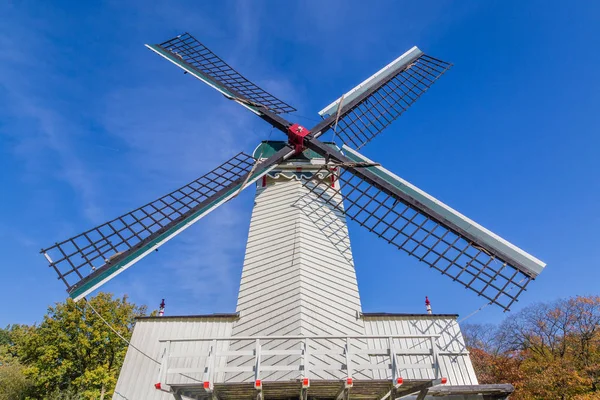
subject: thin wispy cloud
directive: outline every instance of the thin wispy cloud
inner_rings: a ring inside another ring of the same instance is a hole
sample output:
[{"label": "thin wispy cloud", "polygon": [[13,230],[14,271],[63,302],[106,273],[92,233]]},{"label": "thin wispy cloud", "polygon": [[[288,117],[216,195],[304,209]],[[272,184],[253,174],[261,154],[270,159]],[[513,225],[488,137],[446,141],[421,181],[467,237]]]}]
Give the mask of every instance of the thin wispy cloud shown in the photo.
[{"label": "thin wispy cloud", "polygon": [[[36,80],[40,85],[44,80],[35,78],[36,74],[45,73],[45,69],[41,68],[36,58],[26,57],[24,47],[41,58],[47,57],[44,40],[37,41],[30,33],[16,32],[10,37],[3,31],[0,35],[0,41],[4,46],[0,70],[1,82],[6,104],[14,118],[25,122],[18,126],[25,130],[16,130],[6,126],[0,128],[0,134],[14,141],[13,152],[24,161],[29,168],[26,172],[32,175],[40,175],[40,169],[45,168],[44,160],[51,158],[58,161],[58,169],[54,176],[70,185],[75,196],[79,197],[82,203],[81,209],[88,220],[92,222],[99,222],[105,217],[96,201],[95,187],[93,183],[93,174],[89,173],[73,146],[72,138],[77,135],[78,127],[73,124],[63,112],[52,104],[43,92],[44,88],[36,85]],[[66,77],[58,76],[53,77],[57,80],[62,80]],[[15,41],[15,37],[19,38],[20,46]],[[49,64],[42,64],[45,68]]]}]

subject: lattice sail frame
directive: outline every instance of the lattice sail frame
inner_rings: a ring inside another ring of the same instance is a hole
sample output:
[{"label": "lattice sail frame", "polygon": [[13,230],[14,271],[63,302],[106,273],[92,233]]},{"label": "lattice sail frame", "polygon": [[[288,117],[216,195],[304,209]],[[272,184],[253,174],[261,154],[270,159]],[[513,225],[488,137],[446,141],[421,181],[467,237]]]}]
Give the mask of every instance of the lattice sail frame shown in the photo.
[{"label": "lattice sail frame", "polygon": [[119,268],[124,266],[125,257],[135,250],[144,251],[147,246],[151,248],[159,233],[163,235],[171,228],[175,229],[183,223],[193,218],[207,206],[199,208],[205,201],[233,183],[238,182],[252,170],[255,160],[252,156],[241,152],[232,158],[208,173],[184,186],[156,200],[101,225],[52,246],[42,251],[58,275],[59,279],[65,283],[70,294],[81,291],[86,285],[86,280],[92,273],[96,276],[105,271],[109,275]]},{"label": "lattice sail frame", "polygon": [[[333,126],[335,137],[344,144],[355,149],[360,149],[373,139],[402,114],[432,86],[445,72],[451,68],[452,64],[426,55],[419,51],[420,56],[404,65],[398,66],[398,70],[391,73],[389,80],[382,80],[380,84],[375,86],[367,96],[356,104],[349,103],[344,108],[345,99],[340,99],[342,110],[337,120],[337,124]],[[333,108],[330,112],[337,112],[337,108]]]},{"label": "lattice sail frame", "polygon": [[[525,289],[536,274],[517,267],[507,262],[491,247],[483,248],[416,207],[396,197],[381,190],[353,174],[341,165],[330,164],[322,167],[305,186],[325,204],[336,209],[340,212],[394,246],[456,281],[507,311]],[[331,185],[330,173],[336,174],[340,185]]]},{"label": "lattice sail frame", "polygon": [[176,57],[197,71],[208,76],[218,84],[225,88],[228,93],[223,93],[233,98],[240,100],[251,106],[262,107],[276,114],[296,111],[296,109],[262,89],[244,77],[209,49],[187,32],[174,38],[157,45],[149,46],[152,50],[159,52],[164,51]]}]

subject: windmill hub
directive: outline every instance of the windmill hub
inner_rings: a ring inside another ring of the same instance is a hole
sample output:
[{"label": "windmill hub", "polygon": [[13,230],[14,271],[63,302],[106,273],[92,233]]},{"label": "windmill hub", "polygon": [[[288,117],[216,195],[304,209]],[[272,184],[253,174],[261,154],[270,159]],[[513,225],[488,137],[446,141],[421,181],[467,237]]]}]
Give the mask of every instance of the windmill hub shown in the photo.
[{"label": "windmill hub", "polygon": [[299,154],[306,148],[304,143],[304,139],[310,132],[309,130],[297,123],[295,123],[289,127],[288,130],[289,143],[294,146],[295,154]]}]

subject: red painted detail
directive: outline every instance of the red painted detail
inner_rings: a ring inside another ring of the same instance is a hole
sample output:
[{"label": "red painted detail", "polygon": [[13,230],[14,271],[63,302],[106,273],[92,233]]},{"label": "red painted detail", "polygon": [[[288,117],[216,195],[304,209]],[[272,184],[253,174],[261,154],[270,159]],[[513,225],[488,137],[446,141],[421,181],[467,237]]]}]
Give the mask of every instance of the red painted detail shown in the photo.
[{"label": "red painted detail", "polygon": [[331,171],[330,179],[331,181],[331,187],[334,188],[335,186],[335,182],[336,178],[335,173],[337,170],[337,168],[333,168]]},{"label": "red painted detail", "polygon": [[349,377],[346,380],[346,387],[352,387],[353,385],[353,378]]},{"label": "red painted detail", "polygon": [[260,379],[257,379],[255,382],[254,387],[257,389],[261,389],[262,387],[262,383]]},{"label": "red painted detail", "polygon": [[302,172],[302,167],[296,167],[296,172]]},{"label": "red painted detail", "polygon": [[157,389],[160,390],[161,388],[161,383],[159,382],[160,383],[157,383],[153,386]]},{"label": "red painted detail", "polygon": [[402,377],[398,377],[396,381],[396,385],[399,386],[403,384],[403,379]]},{"label": "red painted detail", "polygon": [[442,377],[441,380],[441,384],[446,384],[448,381],[449,380],[445,377]]},{"label": "red painted detail", "polygon": [[209,390],[210,388],[210,382],[208,381],[204,381],[203,383],[203,387],[205,390]]},{"label": "red painted detail", "polygon": [[308,135],[310,132],[308,129],[296,123],[288,128],[289,143],[294,146],[296,154],[300,153],[305,149],[304,142],[304,137]]},{"label": "red painted detail", "polygon": [[303,378],[302,382],[302,386],[303,388],[307,388],[311,385],[310,384],[309,378]]},{"label": "red painted detail", "polygon": [[267,178],[265,174],[262,178],[262,187],[266,187]]},{"label": "red painted detail", "polygon": [[430,300],[429,302],[428,296],[426,296],[425,305],[428,306],[430,305]]}]

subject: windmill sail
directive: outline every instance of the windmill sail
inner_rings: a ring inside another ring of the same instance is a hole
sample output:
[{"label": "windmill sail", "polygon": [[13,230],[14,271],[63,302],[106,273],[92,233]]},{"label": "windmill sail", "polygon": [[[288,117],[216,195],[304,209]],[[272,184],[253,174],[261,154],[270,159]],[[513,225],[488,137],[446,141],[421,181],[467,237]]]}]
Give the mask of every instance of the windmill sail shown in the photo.
[{"label": "windmill sail", "polygon": [[[348,147],[342,147],[347,158],[358,165],[371,165],[359,168],[367,171],[394,188],[390,192],[364,180],[358,175],[342,167],[339,176],[340,189],[334,189],[327,178],[312,187],[312,191],[330,204],[344,211],[347,216],[388,242],[494,303],[507,310],[527,286],[545,267],[544,263],[498,236],[416,187],[385,169]],[[346,205],[341,204],[340,196],[333,196],[334,192],[340,192],[341,188]]]},{"label": "windmill sail", "polygon": [[343,144],[359,149],[365,145],[374,138],[413,104],[439,78],[450,68],[451,64],[426,55],[416,47],[413,48],[318,113],[322,116],[330,115],[324,122],[312,130],[318,132],[317,137],[324,133],[330,128],[335,128],[335,134]]},{"label": "windmill sail", "polygon": [[185,33],[160,44],[154,45],[145,45],[147,47],[220,92],[229,98],[234,100],[255,113],[261,107],[275,114],[292,112],[296,109],[262,89],[241,75],[223,60],[216,55],[209,49],[189,34]]},{"label": "windmill sail", "polygon": [[288,147],[284,147],[269,159],[256,166],[253,156],[240,153],[215,169],[190,183],[154,201],[99,226],[47,248],[42,251],[62,281],[66,284],[69,295],[77,301],[120,273],[203,217],[223,203],[236,196],[239,191],[246,187],[276,166],[292,149]]},{"label": "windmill sail", "polygon": [[[374,138],[405,111],[450,68],[451,64],[426,55],[416,47],[401,56],[321,111],[324,119],[309,130],[298,124],[293,124],[280,115],[296,109],[249,81],[192,36],[186,33],[163,43],[147,47],[226,96],[250,110],[289,137],[288,143],[264,160],[259,161],[242,153],[195,181],[157,200],[113,220],[41,251],[63,281],[72,299],[80,299],[151,252],[223,203],[236,196],[240,191],[290,157],[307,149],[313,150],[325,160],[325,168],[330,168],[330,161],[341,167],[339,179],[348,205],[344,209],[339,201],[340,196],[331,196],[331,183],[324,181],[312,186],[312,191],[342,212],[389,242],[507,310],[525,288],[544,268],[545,264],[521,250],[405,181],[373,163],[351,148],[360,148]],[[342,142],[347,156],[331,146],[319,141],[319,137],[332,129]],[[329,171],[315,176],[334,177]]]}]

